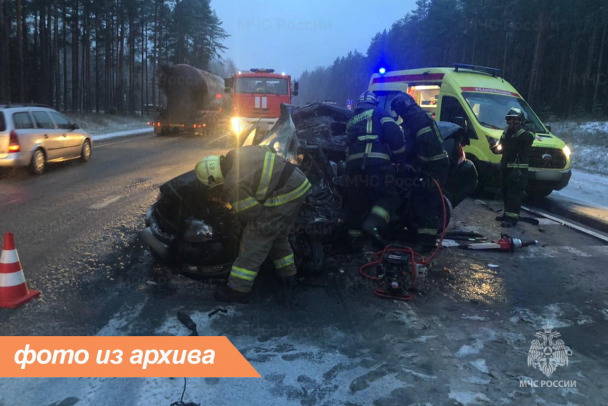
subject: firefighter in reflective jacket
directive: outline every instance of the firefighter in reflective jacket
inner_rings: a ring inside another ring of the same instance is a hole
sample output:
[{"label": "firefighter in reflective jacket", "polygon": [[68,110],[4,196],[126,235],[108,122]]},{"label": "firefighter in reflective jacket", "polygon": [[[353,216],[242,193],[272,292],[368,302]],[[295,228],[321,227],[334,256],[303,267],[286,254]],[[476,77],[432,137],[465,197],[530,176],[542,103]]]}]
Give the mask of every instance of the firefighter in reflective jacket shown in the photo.
[{"label": "firefighter in reflective jacket", "polygon": [[417,232],[421,246],[419,251],[428,251],[434,247],[436,239],[443,227],[443,204],[439,193],[435,184],[429,176],[437,181],[441,188],[444,188],[449,168],[449,158],[443,147],[443,140],[436,123],[423,108],[419,106],[411,95],[404,93],[400,93],[391,101],[391,109],[401,117],[405,139],[406,151],[406,162],[421,172],[423,181],[415,184],[421,186],[413,193],[413,209],[418,220]]},{"label": "firefighter in reflective jacket", "polygon": [[[349,236],[355,245],[364,230],[377,244],[387,245],[382,236],[382,231],[390,221],[391,213],[398,208],[400,201],[395,183],[395,171],[391,162],[401,162],[405,149],[404,139],[400,128],[388,112],[378,106],[378,99],[373,92],[366,91],[359,97],[353,118],[348,121],[346,131],[348,147],[346,168],[348,186],[346,192]],[[370,205],[372,210],[367,215]]]},{"label": "firefighter in reflective jacket", "polygon": [[210,187],[223,185],[224,194],[244,225],[238,256],[233,262],[227,285],[219,285],[215,292],[215,299],[222,301],[245,303],[249,301],[250,293],[260,266],[269,255],[272,260],[278,276],[288,285],[293,284],[296,273],[293,251],[288,240],[289,232],[295,221],[297,214],[312,185],[301,170],[275,153],[270,147],[246,146],[230,152],[225,156],[207,156],[196,164],[195,171],[198,178],[202,183]]},{"label": "firefighter in reflective jacket", "polygon": [[502,153],[500,177],[501,189],[504,205],[504,216],[497,218],[502,221],[501,226],[506,227],[511,227],[517,224],[525,190],[528,183],[528,172],[529,158],[532,145],[535,138],[533,134],[528,131],[524,128],[525,121],[525,117],[522,111],[518,108],[511,108],[505,118],[508,126],[504,131],[501,137],[499,144],[502,148],[496,148],[498,153]]}]

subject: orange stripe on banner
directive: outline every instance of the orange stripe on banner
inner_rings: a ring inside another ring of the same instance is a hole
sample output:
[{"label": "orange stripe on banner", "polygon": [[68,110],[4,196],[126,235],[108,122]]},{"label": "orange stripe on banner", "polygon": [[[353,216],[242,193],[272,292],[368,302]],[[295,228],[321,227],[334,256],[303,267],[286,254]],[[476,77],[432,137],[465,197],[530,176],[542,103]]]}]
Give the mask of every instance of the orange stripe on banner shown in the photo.
[{"label": "orange stripe on banner", "polygon": [[258,373],[226,337],[220,336],[203,337],[199,336],[130,336],[126,337],[108,336],[31,336],[23,336],[9,337],[0,337],[0,377],[261,377]]}]

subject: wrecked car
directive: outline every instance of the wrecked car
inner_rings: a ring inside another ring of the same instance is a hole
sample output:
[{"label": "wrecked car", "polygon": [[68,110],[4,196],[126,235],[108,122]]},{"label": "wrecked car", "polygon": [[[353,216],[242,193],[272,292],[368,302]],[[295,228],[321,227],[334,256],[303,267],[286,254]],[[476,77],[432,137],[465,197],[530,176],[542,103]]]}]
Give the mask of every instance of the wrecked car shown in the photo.
[{"label": "wrecked car", "polygon": [[[269,145],[285,158],[298,165],[307,176],[313,187],[299,213],[290,239],[300,274],[318,274],[323,268],[325,248],[338,241],[344,241],[346,235],[344,203],[340,178],[345,174],[346,144],[346,124],[353,115],[352,110],[322,103],[315,103],[299,108],[283,104],[279,120],[263,138],[259,139],[254,128],[244,140],[243,145]],[[141,237],[149,247],[152,255],[162,263],[187,276],[210,278],[227,278],[232,262],[238,254],[241,226],[229,203],[223,199],[221,188],[211,189],[199,182],[193,170],[176,177],[160,186],[159,198],[146,212],[146,226]],[[447,147],[454,155],[452,172],[457,179],[449,178],[448,182],[457,190],[446,190],[446,225],[449,221],[451,209],[476,187],[477,174],[467,169],[461,146],[467,141],[459,126],[449,123],[440,126]],[[415,229],[416,219],[412,217],[407,198],[396,216],[400,221],[393,229]],[[454,199],[455,204],[450,204],[448,199]]]}]

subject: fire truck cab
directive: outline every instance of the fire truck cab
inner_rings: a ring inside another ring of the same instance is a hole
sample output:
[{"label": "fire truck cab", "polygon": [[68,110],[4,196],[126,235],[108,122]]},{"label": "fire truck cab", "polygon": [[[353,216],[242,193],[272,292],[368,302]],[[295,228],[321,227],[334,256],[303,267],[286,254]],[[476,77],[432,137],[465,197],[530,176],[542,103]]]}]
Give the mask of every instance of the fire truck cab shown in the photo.
[{"label": "fire truck cab", "polygon": [[277,120],[280,115],[280,107],[281,103],[291,104],[291,98],[298,94],[298,82],[292,83],[291,77],[283,73],[275,73],[274,69],[253,68],[248,72],[240,72],[225,80],[226,93],[231,93],[232,105],[230,116],[231,130],[238,137],[245,131],[257,125],[257,132],[267,132]]}]

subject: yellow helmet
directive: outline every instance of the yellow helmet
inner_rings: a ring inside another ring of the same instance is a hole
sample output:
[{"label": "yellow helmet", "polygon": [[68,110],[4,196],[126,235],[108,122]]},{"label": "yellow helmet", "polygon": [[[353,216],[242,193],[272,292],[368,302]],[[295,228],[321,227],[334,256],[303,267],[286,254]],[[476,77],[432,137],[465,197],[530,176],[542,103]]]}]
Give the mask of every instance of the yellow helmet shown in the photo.
[{"label": "yellow helmet", "polygon": [[195,172],[200,182],[207,186],[211,188],[224,184],[224,177],[221,170],[220,163],[221,156],[213,155],[211,156],[207,156],[197,163],[195,167]]}]

